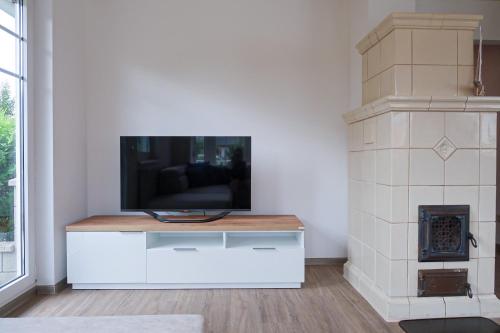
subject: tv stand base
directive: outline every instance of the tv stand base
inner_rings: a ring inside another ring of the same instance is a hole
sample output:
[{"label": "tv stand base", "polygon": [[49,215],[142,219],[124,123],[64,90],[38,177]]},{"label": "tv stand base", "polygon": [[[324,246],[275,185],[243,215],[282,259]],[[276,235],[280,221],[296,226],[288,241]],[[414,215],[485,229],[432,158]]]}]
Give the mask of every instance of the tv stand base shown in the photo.
[{"label": "tv stand base", "polygon": [[165,218],[151,210],[144,210],[144,214],[145,213],[151,216],[160,222],[165,223],[206,223],[215,221],[221,219],[230,214],[230,211],[221,212],[221,213],[214,215],[201,219],[191,219],[183,217],[177,218]]},{"label": "tv stand base", "polygon": [[158,283],[151,284],[147,283],[72,283],[72,289],[241,289],[258,289],[260,288],[265,289],[269,288],[274,289],[284,289],[301,288],[301,283],[185,283],[180,284],[164,283],[166,284]]}]

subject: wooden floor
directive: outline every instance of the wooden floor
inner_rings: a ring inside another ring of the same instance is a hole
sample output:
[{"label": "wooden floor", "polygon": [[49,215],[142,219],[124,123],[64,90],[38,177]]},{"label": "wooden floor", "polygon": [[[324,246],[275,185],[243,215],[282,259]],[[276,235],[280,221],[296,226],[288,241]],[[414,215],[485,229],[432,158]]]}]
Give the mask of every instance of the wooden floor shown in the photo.
[{"label": "wooden floor", "polygon": [[310,333],[333,332],[404,332],[394,323],[386,323],[350,285],[342,278],[342,265],[335,266],[306,266],[306,285],[301,289],[247,289],[219,290],[75,290],[67,289],[55,296],[40,296],[32,302],[15,312],[14,316],[87,316],[110,315],[166,314],[202,314],[205,319],[205,331],[221,333],[226,332],[288,332],[306,332]]}]

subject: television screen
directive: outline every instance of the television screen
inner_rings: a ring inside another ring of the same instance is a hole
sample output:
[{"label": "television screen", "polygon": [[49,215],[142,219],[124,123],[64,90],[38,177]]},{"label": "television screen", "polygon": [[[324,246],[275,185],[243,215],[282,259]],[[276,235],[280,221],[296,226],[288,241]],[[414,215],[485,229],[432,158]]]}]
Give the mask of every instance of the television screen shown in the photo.
[{"label": "television screen", "polygon": [[129,211],[134,210],[150,210],[167,211],[190,210],[251,210],[251,137],[243,136],[233,137],[223,136],[121,136],[121,209]]}]

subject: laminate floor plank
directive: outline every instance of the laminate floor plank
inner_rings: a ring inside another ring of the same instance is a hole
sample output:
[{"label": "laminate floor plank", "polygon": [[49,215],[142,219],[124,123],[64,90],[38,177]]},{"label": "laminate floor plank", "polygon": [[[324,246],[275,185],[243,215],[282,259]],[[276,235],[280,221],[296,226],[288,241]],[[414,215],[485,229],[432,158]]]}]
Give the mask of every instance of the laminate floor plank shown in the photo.
[{"label": "laminate floor plank", "polygon": [[403,332],[396,323],[386,323],[342,276],[342,265],[337,265],[306,266],[306,282],[302,289],[224,289],[190,290],[73,290],[69,288],[54,296],[39,296],[21,308],[14,312],[13,316],[91,316],[114,315],[188,314],[202,314],[205,319],[205,332],[210,333],[303,333],[342,332],[365,333],[380,332],[399,333]]}]

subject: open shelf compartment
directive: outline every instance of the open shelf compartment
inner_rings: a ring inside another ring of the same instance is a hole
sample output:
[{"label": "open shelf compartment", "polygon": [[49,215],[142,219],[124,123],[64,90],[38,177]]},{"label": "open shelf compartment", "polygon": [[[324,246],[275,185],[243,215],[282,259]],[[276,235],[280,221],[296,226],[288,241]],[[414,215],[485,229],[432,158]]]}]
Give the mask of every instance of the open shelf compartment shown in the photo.
[{"label": "open shelf compartment", "polygon": [[224,248],[224,237],[223,232],[151,232],[147,234],[147,250],[164,249],[186,249],[209,248]]},{"label": "open shelf compartment", "polygon": [[303,233],[299,232],[226,232],[226,247],[229,248],[262,249],[294,248],[303,248]]}]

